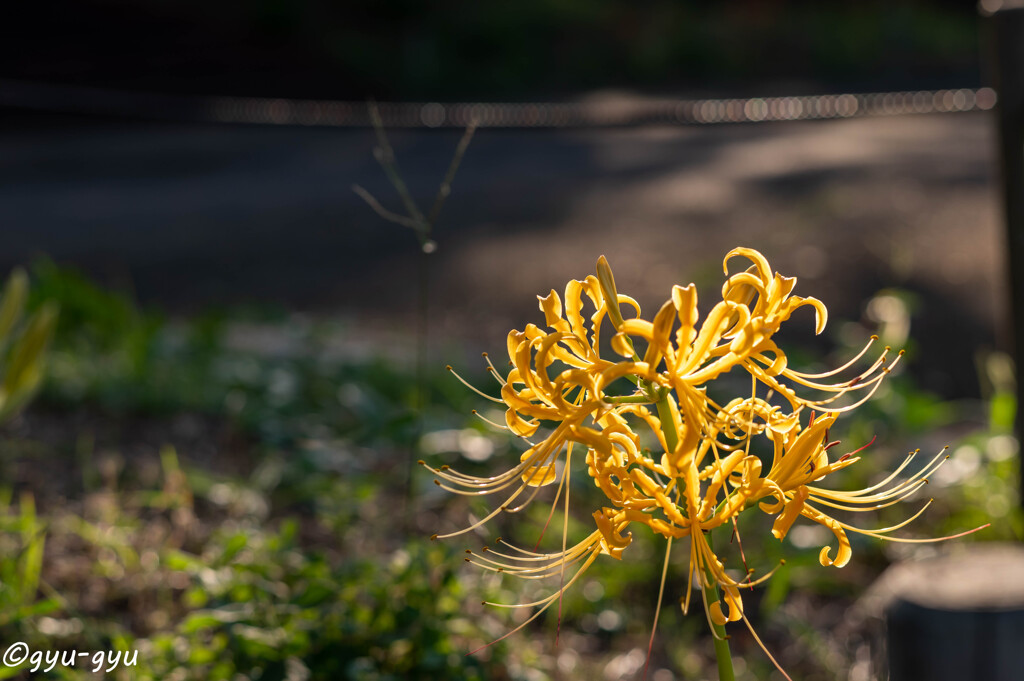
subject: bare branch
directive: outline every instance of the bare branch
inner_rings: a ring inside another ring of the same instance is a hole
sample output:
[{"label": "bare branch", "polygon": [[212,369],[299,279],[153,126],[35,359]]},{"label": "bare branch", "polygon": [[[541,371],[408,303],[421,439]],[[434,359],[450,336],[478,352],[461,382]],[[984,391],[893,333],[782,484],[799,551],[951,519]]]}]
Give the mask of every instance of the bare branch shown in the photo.
[{"label": "bare branch", "polygon": [[386,133],[380,112],[375,102],[371,100],[368,104],[368,113],[378,141],[378,146],[374,148],[374,157],[385,172],[390,182],[397,192],[407,214],[403,216],[385,209],[366,189],[354,184],[353,189],[378,215],[387,220],[414,230],[425,254],[436,251],[436,243],[430,239],[431,232],[450,193],[452,183],[478,125],[476,119],[470,122],[458,144],[448,169],[440,185],[428,218],[420,210],[408,189],[399,171],[395,154]]},{"label": "bare branch", "polygon": [[383,207],[369,192],[359,185],[352,185],[352,190],[358,195],[381,217],[387,220],[415,230],[417,229],[417,224],[412,220],[406,217],[393,212]]},{"label": "bare branch", "polygon": [[387,137],[376,102],[370,101],[368,105],[371,120],[378,139],[380,153],[375,153],[375,157],[384,170],[399,196],[413,224],[422,243],[429,238],[430,225],[426,220],[413,199],[398,170],[396,157]]},{"label": "bare branch", "polygon": [[445,201],[451,192],[451,186],[460,164],[478,125],[474,118],[467,127],[457,147],[447,172],[440,186],[426,224],[431,228],[435,225]]}]

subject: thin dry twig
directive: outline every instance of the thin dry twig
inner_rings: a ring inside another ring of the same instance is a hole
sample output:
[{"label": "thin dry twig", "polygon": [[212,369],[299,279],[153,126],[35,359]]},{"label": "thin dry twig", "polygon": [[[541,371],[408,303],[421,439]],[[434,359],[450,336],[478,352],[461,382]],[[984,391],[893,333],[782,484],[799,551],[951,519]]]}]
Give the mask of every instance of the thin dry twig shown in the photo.
[{"label": "thin dry twig", "polygon": [[[451,193],[452,183],[477,127],[476,120],[470,123],[459,142],[447,171],[440,185],[428,218],[418,207],[400,173],[394,151],[389,141],[376,103],[371,101],[368,105],[370,118],[379,144],[374,150],[374,156],[398,194],[407,215],[403,215],[386,209],[369,191],[358,185],[353,185],[352,190],[365,201],[383,219],[414,230],[421,247],[421,254],[418,260],[417,310],[416,411],[420,417],[417,421],[417,432],[413,439],[412,448],[416,448],[422,426],[422,414],[425,402],[425,368],[427,364],[429,303],[429,255],[436,250],[436,244],[431,238],[431,233],[446,200]],[[411,507],[413,492],[411,458],[406,470],[405,497],[407,507]]]},{"label": "thin dry twig", "polygon": [[393,212],[385,208],[365,189],[361,185],[352,185],[352,190],[358,195],[381,217],[391,222],[416,230],[418,227],[414,221],[406,217]]},{"label": "thin dry twig", "polygon": [[430,227],[411,195],[398,169],[396,157],[388,139],[376,103],[371,101],[368,106],[371,120],[377,137],[379,146],[374,150],[374,156],[385,172],[400,198],[410,219],[414,222],[417,234],[422,244],[429,240]]},{"label": "thin dry twig", "polygon": [[352,189],[379,215],[386,220],[413,229],[425,253],[431,253],[436,249],[436,245],[430,237],[445,201],[451,193],[451,186],[467,149],[478,126],[475,120],[469,124],[459,142],[447,171],[439,187],[428,218],[425,216],[413,198],[399,171],[396,156],[387,136],[379,110],[375,102],[371,101],[368,105],[370,119],[377,137],[378,145],[374,150],[374,156],[385,172],[390,182],[398,194],[407,215],[403,216],[387,209],[371,194],[359,185],[353,185]]},{"label": "thin dry twig", "polygon": [[464,155],[477,128],[477,121],[473,119],[467,127],[457,147],[447,172],[440,186],[428,219],[428,225],[432,228],[439,216],[442,206],[451,192],[451,185]]}]

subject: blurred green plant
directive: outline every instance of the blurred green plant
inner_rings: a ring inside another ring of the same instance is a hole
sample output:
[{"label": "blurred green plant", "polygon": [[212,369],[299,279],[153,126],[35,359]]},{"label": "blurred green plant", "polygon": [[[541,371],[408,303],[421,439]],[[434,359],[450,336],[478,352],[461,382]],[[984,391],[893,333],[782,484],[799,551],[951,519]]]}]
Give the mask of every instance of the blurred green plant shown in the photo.
[{"label": "blurred green plant", "polygon": [[17,509],[12,507],[10,488],[0,491],[0,550],[7,558],[0,563],[0,627],[18,627],[26,619],[53,611],[62,604],[56,597],[37,599],[43,560],[45,540],[45,523],[37,517],[33,495],[26,493],[22,495]]},{"label": "blurred green plant", "polygon": [[[51,374],[43,397],[48,400],[72,405],[83,400],[97,402],[114,410],[155,411],[182,406],[186,408],[212,408],[210,393],[204,390],[204,372],[209,368],[204,361],[218,341],[198,332],[177,343],[163,315],[151,310],[142,310],[128,294],[103,289],[74,269],[59,266],[44,257],[32,264],[34,282],[31,304],[37,307],[47,300],[58,302],[62,311],[62,322],[54,340]],[[189,361],[181,362],[182,356],[189,356]]]},{"label": "blurred green plant", "polygon": [[[12,504],[11,488],[3,488],[0,492],[0,631],[8,633],[4,640],[12,643],[18,641],[40,642],[41,638],[35,626],[39,619],[62,608],[65,602],[55,592],[44,598],[39,595],[40,586],[47,588],[42,581],[42,574],[46,531],[45,522],[37,516],[34,499],[31,494],[23,493],[16,509]],[[16,677],[21,673],[20,668],[4,666],[0,668],[0,679]]]},{"label": "blurred green plant", "polygon": [[[332,528],[352,521],[352,509],[334,508],[339,520],[286,518],[268,524],[252,504],[233,504],[229,496],[259,493],[236,482],[230,489],[222,481],[195,493],[173,450],[163,451],[163,485],[156,490],[99,490],[81,512],[57,511],[52,519],[54,546],[49,565],[43,565],[43,527],[30,496],[23,496],[19,509],[10,508],[8,491],[0,504],[0,639],[27,642],[31,650],[138,650],[137,664],[110,672],[114,679],[291,680],[509,679],[522,678],[508,670],[506,647],[495,646],[486,660],[464,656],[466,638],[476,636],[478,624],[464,611],[462,587],[456,576],[454,557],[448,549],[393,537],[385,554],[361,551],[343,541],[344,551],[313,545],[304,536],[320,523]],[[89,668],[55,668],[56,679],[91,679]],[[193,512],[197,506],[207,507],[207,523],[200,527]],[[38,586],[64,595],[40,599]],[[14,676],[25,671],[25,666],[0,671]],[[67,563],[83,566],[69,571]]]},{"label": "blurred green plant", "polygon": [[[0,373],[0,422],[8,420],[27,404],[40,387],[43,379],[47,356],[46,352],[58,320],[58,306],[48,299],[26,318],[24,313],[29,292],[29,281],[25,272],[18,267],[10,275],[0,296]],[[18,513],[11,508],[11,490],[5,487],[0,493],[0,553],[5,557],[0,563],[0,627],[15,629],[22,635],[10,641],[22,640],[28,632],[25,624],[33,618],[55,610],[61,605],[57,598],[38,598],[45,543],[45,524],[37,517],[34,499],[29,492],[22,493]],[[6,667],[0,668],[0,679],[12,676],[19,672]]]},{"label": "blurred green plant", "polygon": [[1016,381],[1012,360],[1004,353],[988,352],[979,355],[977,364],[984,397],[984,425],[961,437],[951,449],[951,460],[935,481],[944,491],[936,497],[944,517],[942,527],[947,528],[958,522],[975,522],[979,519],[993,522],[985,540],[1024,541],[1024,512],[1020,497],[1020,445],[1014,430],[1016,411]]},{"label": "blurred green plant", "polygon": [[[170,320],[157,311],[141,309],[127,294],[107,291],[73,270],[42,260],[34,264],[33,306],[40,308],[47,299],[59,303],[62,313],[51,355],[49,376],[41,397],[55,407],[71,408],[90,403],[110,412],[132,415],[198,412],[229,418],[268,447],[293,447],[310,442],[374,446],[389,451],[405,445],[414,438],[417,386],[401,363],[380,357],[352,360],[338,354],[329,343],[348,334],[345,324],[310,321],[294,315],[253,322],[250,315],[214,311],[190,319]],[[425,371],[426,404],[468,405],[442,369]],[[233,337],[270,333],[279,347],[233,346]],[[428,425],[450,418],[450,409],[435,409],[426,415]]]},{"label": "blurred green plant", "polygon": [[472,632],[472,625],[462,613],[458,579],[445,561],[452,557],[439,550],[425,551],[413,541],[386,557],[352,557],[335,566],[320,552],[305,550],[298,543],[298,522],[284,520],[277,530],[261,531],[253,528],[216,532],[201,557],[179,553],[165,558],[168,566],[189,576],[191,583],[183,598],[193,609],[172,632],[158,634],[151,639],[151,678],[164,678],[176,668],[186,668],[188,679],[233,679],[240,675],[265,679],[490,679],[503,664],[494,655],[488,663],[464,656],[457,632]]},{"label": "blurred green plant", "polygon": [[[42,396],[59,419],[85,411],[93,421],[113,412],[129,419],[201,411],[244,431],[247,473],[228,477],[192,452],[165,450],[157,463],[159,482],[140,478],[146,452],[128,451],[110,471],[103,454],[122,443],[100,442],[80,458],[88,484],[65,497],[18,474],[17,457],[5,462],[11,478],[38,501],[39,511],[0,493],[0,585],[24,585],[5,591],[0,641],[26,640],[34,649],[139,649],[138,666],[111,673],[113,679],[171,679],[247,677],[373,679],[400,678],[618,678],[646,644],[659,582],[653,537],[635,538],[638,559],[595,572],[566,600],[560,635],[575,641],[552,650],[557,622],[540,623],[512,648],[498,642],[479,659],[463,653],[506,632],[505,620],[464,605],[469,594],[507,601],[500,579],[454,583],[456,555],[430,553],[460,549],[423,542],[428,526],[451,524],[468,511],[480,513],[473,500],[450,500],[425,479],[416,508],[419,538],[392,523],[401,495],[394,468],[414,434],[415,387],[411,362],[339,354],[334,343],[349,332],[344,324],[285,315],[257,318],[233,310],[173,321],[51,263],[38,263],[26,309],[31,313],[49,299],[61,305],[61,323],[52,342],[51,367]],[[987,537],[1021,537],[1016,485],[1017,443],[1008,429],[1014,414],[1012,377],[1006,357],[990,354],[979,363],[984,401],[946,401],[919,389],[908,373],[893,377],[837,436],[852,450],[877,436],[892,446],[874,445],[863,454],[863,483],[869,483],[911,446],[933,450],[950,443],[955,481],[933,480],[934,505],[921,520],[920,532],[941,532],[992,520]],[[871,541],[856,545],[863,570],[832,577],[821,574],[813,537],[790,536],[793,547],[757,541],[765,532],[741,527],[746,552],[772,564],[786,554],[785,579],[773,579],[749,616],[807,599],[813,604],[845,604],[893,558]],[[478,401],[441,369],[429,375],[424,447],[446,464],[462,460],[477,474],[514,449],[500,434],[490,433],[469,414]],[[655,641],[655,662],[697,678],[712,673],[713,659],[698,626],[669,609],[661,614],[672,639]],[[64,464],[77,445],[72,441],[32,443],[30,466]],[[270,331],[287,341],[287,352],[236,342]],[[830,678],[810,653],[791,670],[805,678]],[[799,615],[835,648],[846,650],[826,622]],[[572,496],[584,500],[597,491],[590,479],[573,482]],[[532,533],[548,521],[540,507],[527,518]],[[85,678],[82,668],[55,678]],[[514,539],[515,526],[498,532]]]},{"label": "blurred green plant", "polygon": [[25,305],[29,290],[28,277],[22,269],[16,269],[11,273],[0,297],[0,369],[3,377],[0,383],[0,421],[7,420],[26,404],[36,392],[42,383],[46,361],[46,351],[56,326],[58,317],[58,307],[53,301],[47,300],[25,319],[24,315]]}]

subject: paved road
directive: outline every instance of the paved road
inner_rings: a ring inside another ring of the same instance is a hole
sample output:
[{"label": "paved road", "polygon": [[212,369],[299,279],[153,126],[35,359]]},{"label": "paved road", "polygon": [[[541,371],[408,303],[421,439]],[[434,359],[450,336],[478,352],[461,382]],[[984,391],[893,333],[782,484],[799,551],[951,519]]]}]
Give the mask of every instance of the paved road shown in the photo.
[{"label": "paved road", "polygon": [[[838,316],[859,318],[863,302],[886,285],[913,289],[921,300],[914,334],[946,336],[953,319],[957,337],[944,347],[964,364],[977,344],[991,343],[1000,327],[1005,297],[989,114],[972,113],[731,126],[559,131],[484,130],[473,141],[438,229],[433,291],[435,332],[500,344],[503,330],[535,316],[535,295],[591,272],[597,255],[607,253],[624,289],[650,307],[663,301],[672,283],[692,280],[711,286],[720,279],[718,260],[734,244],[761,248],[779,271],[800,276],[798,291],[823,298]],[[412,304],[416,249],[411,233],[378,219],[348,188],[358,181],[395,209],[399,205],[373,159],[370,131],[92,122],[88,124],[0,129],[0,225],[5,236],[0,266],[26,261],[39,251],[115,282],[130,282],[140,298],[187,310],[210,303],[261,301],[351,312],[370,325],[405,319]],[[402,170],[417,196],[427,204],[459,135],[452,131],[401,131],[392,135]]]}]

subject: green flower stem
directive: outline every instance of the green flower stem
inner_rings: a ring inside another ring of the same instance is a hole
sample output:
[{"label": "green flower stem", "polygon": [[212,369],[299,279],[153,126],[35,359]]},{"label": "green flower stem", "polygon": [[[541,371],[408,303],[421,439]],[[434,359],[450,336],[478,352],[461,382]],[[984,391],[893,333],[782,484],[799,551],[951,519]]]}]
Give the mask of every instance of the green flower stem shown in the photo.
[{"label": "green flower stem", "polygon": [[[714,646],[719,672],[719,681],[735,681],[735,677],[729,644],[724,625],[711,624],[714,636]],[[679,439],[669,402],[668,391],[663,391],[656,403],[656,406],[667,448],[673,452],[677,447]],[[720,601],[720,595],[713,577],[708,570],[705,570],[705,580],[709,586],[703,590],[703,594],[705,609],[712,602]],[[708,543],[712,546],[712,536],[708,532],[707,539]],[[652,385],[649,389],[654,390]]]},{"label": "green flower stem", "polygon": [[[714,646],[720,681],[734,681],[735,677],[733,667],[728,637],[724,626],[710,622],[714,635]],[[710,603],[720,601],[720,594],[710,571],[705,570],[705,577],[709,586],[704,589],[705,607]],[[706,537],[709,545],[713,548],[712,534],[709,532]]]},{"label": "green flower stem", "polygon": [[606,396],[602,398],[604,402],[611,404],[648,404],[652,401],[648,395],[644,394],[633,394],[635,395],[623,396]]},{"label": "green flower stem", "polygon": [[659,418],[661,422],[661,427],[666,443],[668,450],[673,451],[678,447],[679,440],[671,410],[667,391],[661,393],[660,397],[656,403]]}]

